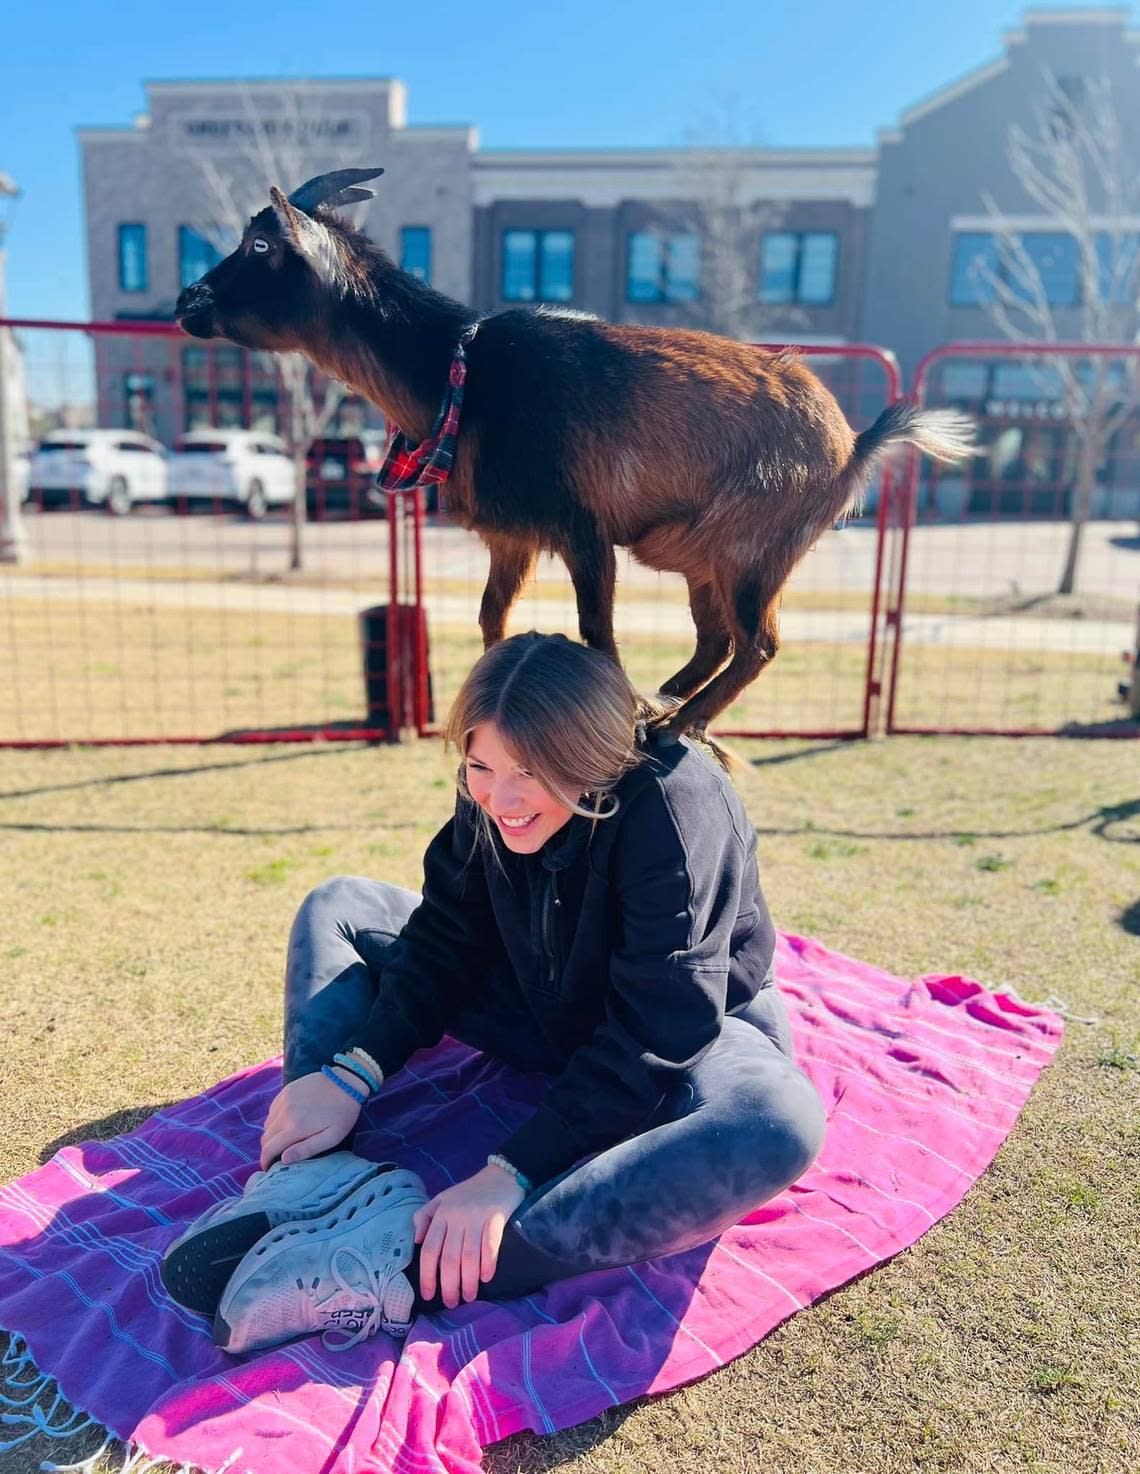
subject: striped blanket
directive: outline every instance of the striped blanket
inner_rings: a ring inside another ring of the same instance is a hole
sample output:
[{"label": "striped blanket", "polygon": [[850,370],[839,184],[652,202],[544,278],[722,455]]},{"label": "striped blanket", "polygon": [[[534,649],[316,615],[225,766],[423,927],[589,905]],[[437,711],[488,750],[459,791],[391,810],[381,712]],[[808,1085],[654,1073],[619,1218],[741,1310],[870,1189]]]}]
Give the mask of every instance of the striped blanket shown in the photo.
[{"label": "striped blanket", "polygon": [[[514,1303],[474,1304],[418,1321],[403,1348],[382,1333],[344,1353],[329,1353],[315,1337],[240,1360],[213,1347],[208,1322],[167,1299],[158,1276],[163,1249],[204,1206],[239,1192],[254,1164],[261,1121],[280,1080],[277,1060],[251,1067],[187,1101],[162,1109],[131,1134],[62,1149],[46,1166],[0,1189],[0,1325],[13,1334],[6,1360],[0,1445],[10,1447],[44,1429],[67,1437],[89,1416],[140,1451],[209,1471],[348,1474],[470,1474],[481,1467],[481,1449],[517,1431],[555,1432],[643,1394],[661,1392],[713,1372],[754,1345],[785,1318],[909,1245],[955,1206],[992,1160],[1061,1039],[1062,1021],[1048,1010],[954,975],[902,980],[801,937],[780,936],[776,972],[791,1015],[798,1061],[819,1087],[830,1121],[820,1158],[801,1179],[710,1245],[648,1263],[580,1277]],[[544,1085],[448,1039],[384,1084],[383,1122],[365,1120],[357,1150],[412,1166],[432,1192],[475,1171],[498,1140],[530,1113]]]}]

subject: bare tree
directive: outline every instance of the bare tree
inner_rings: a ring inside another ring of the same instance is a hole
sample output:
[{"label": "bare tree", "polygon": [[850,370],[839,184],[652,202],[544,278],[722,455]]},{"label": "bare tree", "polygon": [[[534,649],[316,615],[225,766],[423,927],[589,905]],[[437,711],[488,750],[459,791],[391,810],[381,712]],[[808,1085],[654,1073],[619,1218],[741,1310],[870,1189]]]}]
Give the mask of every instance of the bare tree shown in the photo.
[{"label": "bare tree", "polygon": [[757,162],[754,150],[730,144],[690,144],[675,172],[679,202],[675,209],[676,216],[689,222],[699,238],[702,323],[708,330],[741,340],[768,336],[801,323],[804,316],[793,308],[774,308],[761,302],[759,289],[762,240],[765,233],[781,228],[786,216],[786,207],[757,195]]},{"label": "bare tree", "polygon": [[[306,179],[336,165],[318,126],[321,114],[304,83],[292,84],[275,98],[284,100],[284,107],[266,108],[244,87],[240,93],[245,125],[240,145],[221,162],[207,155],[198,156],[197,163],[210,203],[213,222],[205,234],[224,257],[230,253],[240,239],[251,212],[266,204],[271,184],[290,191]],[[299,353],[279,356],[276,367],[288,408],[290,445],[294,469],[290,567],[299,571],[304,563],[303,539],[307,508],[307,455],[312,443],[326,431],[347,392],[345,385],[320,377]]]},{"label": "bare tree", "polygon": [[[1050,228],[1072,238],[1080,300],[1072,309],[1051,304],[1041,267],[991,195],[983,196],[997,248],[993,259],[976,258],[970,269],[994,322],[1010,340],[1028,345],[1067,340],[1088,343],[1135,344],[1140,326],[1140,256],[1135,220],[1140,211],[1140,175],[1128,153],[1108,78],[1084,79],[1079,86],[1045,72],[1045,93],[1035,106],[1033,131],[1013,124],[1008,136],[1008,158],[1012,174],[1027,196],[1043,209]],[[1044,386],[1058,383],[1078,448],[1071,504],[1071,529],[1057,592],[1070,595],[1075,588],[1083,533],[1090,513],[1097,470],[1116,431],[1140,403],[1140,379],[1135,358],[1111,361],[1092,353],[1086,361],[1027,356]]]}]

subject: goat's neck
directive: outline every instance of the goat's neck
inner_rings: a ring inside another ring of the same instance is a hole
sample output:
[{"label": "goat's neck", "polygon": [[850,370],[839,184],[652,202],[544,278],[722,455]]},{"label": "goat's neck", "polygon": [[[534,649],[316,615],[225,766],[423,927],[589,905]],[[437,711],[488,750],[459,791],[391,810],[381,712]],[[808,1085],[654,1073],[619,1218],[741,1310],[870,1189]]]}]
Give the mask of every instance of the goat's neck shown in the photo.
[{"label": "goat's neck", "polygon": [[404,294],[400,302],[375,305],[356,301],[342,304],[322,354],[325,369],[381,408],[387,417],[414,439],[426,437],[437,415],[448,384],[449,369],[461,331],[476,316],[470,309],[426,288]]}]

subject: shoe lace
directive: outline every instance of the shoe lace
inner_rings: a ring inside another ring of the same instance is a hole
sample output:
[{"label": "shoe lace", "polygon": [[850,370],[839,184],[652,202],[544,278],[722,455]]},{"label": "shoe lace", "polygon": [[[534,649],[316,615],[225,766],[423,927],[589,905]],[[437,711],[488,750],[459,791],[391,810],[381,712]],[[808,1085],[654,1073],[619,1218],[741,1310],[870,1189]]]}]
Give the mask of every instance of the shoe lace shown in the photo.
[{"label": "shoe lace", "polygon": [[[385,1320],[383,1309],[386,1290],[395,1268],[390,1266],[375,1271],[362,1252],[353,1246],[344,1246],[334,1251],[330,1266],[335,1285],[347,1295],[367,1304],[367,1310],[360,1326],[351,1333],[334,1326],[322,1334],[322,1345],[331,1352],[346,1351],[384,1326]],[[349,1282],[341,1265],[344,1260],[352,1261],[364,1272],[365,1288]]]}]

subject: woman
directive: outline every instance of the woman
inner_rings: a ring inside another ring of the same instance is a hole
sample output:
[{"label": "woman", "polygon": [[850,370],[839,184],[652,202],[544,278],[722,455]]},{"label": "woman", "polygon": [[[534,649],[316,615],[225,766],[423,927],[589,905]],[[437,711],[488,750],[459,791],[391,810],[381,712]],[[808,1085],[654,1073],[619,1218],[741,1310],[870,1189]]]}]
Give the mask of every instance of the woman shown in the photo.
[{"label": "woman", "polygon": [[[462,755],[455,813],[426,850],[423,895],[353,876],[328,881],[305,899],[292,929],[287,960],[284,1085],[268,1110],[260,1166],[242,1198],[200,1219],[168,1252],[163,1278],[179,1300],[218,1312],[216,1339],[231,1350],[247,1350],[311,1330],[344,1331],[347,1345],[381,1326],[399,1335],[418,1309],[523,1295],[559,1279],[681,1250],[708,1241],[799,1177],[819,1153],[825,1116],[815,1088],[793,1061],[787,1012],[773,981],[774,931],[757,877],[754,829],[710,743],[657,742],[625,674],[605,656],[561,637],[527,633],[494,645],[471,671],[452,708],[446,736]],[[445,1032],[520,1069],[551,1074],[548,1096],[475,1175],[426,1200],[416,1175],[345,1152],[365,1100],[418,1049],[435,1045]]]}]

